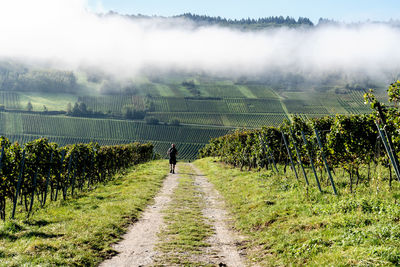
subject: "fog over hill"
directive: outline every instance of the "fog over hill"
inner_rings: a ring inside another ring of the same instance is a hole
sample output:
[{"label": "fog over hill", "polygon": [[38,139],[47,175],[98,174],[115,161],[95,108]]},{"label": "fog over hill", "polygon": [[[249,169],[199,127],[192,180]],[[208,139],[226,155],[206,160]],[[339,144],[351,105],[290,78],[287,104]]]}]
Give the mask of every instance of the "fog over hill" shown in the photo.
[{"label": "fog over hill", "polygon": [[368,22],[349,25],[334,23],[321,23],[317,26],[283,27],[269,27],[262,30],[251,31],[206,24],[199,26],[195,21],[184,16],[170,18],[150,17],[142,18],[116,15],[101,15],[89,12],[85,0],[12,0],[0,2],[0,55],[2,61],[17,61],[22,63],[65,70],[83,70],[94,69],[122,79],[130,78],[143,73],[190,72],[237,78],[244,76],[252,77],[273,75],[277,73],[281,75],[300,75],[304,80],[331,77],[360,77],[386,83],[399,77],[400,69],[400,29],[396,23],[376,23]]}]

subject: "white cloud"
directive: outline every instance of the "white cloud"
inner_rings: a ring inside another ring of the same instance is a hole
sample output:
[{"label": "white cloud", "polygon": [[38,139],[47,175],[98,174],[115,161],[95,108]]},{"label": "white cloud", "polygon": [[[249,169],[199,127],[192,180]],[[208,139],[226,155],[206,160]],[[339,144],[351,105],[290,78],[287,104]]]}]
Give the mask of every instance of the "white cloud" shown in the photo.
[{"label": "white cloud", "polygon": [[94,66],[112,74],[131,76],[150,66],[160,70],[176,69],[190,71],[200,71],[212,74],[261,74],[273,68],[278,68],[283,70],[315,73],[339,70],[350,72],[398,72],[400,59],[400,32],[398,28],[380,24],[366,24],[355,26],[327,26],[310,29],[292,29],[284,28],[255,32],[244,32],[216,27],[206,27],[196,28],[187,21],[181,20],[132,20],[120,17],[100,17],[88,11],[86,1],[80,0],[0,0],[0,57],[15,58],[25,61],[51,62],[59,67],[76,69],[82,66]]}]

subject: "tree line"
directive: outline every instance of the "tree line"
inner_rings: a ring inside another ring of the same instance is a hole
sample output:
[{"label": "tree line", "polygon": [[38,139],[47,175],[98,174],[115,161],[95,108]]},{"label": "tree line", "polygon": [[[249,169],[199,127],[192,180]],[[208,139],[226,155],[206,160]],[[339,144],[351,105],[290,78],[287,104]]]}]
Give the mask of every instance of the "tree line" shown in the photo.
[{"label": "tree line", "polygon": [[23,71],[18,71],[0,68],[0,90],[7,91],[18,91],[25,92],[23,91],[44,92],[54,92],[75,93],[78,89],[77,81],[73,71],[46,70],[29,70],[25,68]]},{"label": "tree line", "polygon": [[314,26],[313,22],[308,18],[304,17],[300,17],[296,20],[295,18],[287,16],[286,17],[282,16],[272,16],[260,18],[255,19],[255,18],[230,19],[228,19],[218,16],[216,17],[204,15],[198,15],[190,13],[184,13],[175,17],[181,18],[185,18],[193,21],[199,23],[215,24],[230,25],[255,25],[255,24],[267,26],[275,25],[296,26],[301,26],[299,25],[308,26]]}]

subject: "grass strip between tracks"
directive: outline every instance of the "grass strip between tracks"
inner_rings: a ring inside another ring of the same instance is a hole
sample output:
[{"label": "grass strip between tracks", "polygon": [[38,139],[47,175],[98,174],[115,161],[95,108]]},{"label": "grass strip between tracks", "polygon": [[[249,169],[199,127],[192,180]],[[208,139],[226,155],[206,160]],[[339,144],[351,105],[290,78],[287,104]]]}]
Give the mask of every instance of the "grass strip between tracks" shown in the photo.
[{"label": "grass strip between tracks", "polygon": [[173,192],[170,204],[164,212],[164,219],[166,226],[159,235],[161,241],[158,245],[158,249],[162,252],[162,256],[157,259],[156,265],[169,266],[173,265],[182,266],[207,266],[205,248],[210,247],[207,238],[214,234],[210,224],[202,213],[205,203],[203,198],[203,194],[195,183],[193,175],[194,172],[190,166],[181,164],[179,168],[179,177],[179,183],[177,187]]}]

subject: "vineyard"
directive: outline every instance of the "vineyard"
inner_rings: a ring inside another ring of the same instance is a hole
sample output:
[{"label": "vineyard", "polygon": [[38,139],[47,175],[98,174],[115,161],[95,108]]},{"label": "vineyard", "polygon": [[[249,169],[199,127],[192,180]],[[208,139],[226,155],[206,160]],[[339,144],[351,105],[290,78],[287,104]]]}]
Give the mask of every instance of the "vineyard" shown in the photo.
[{"label": "vineyard", "polygon": [[96,112],[111,113],[121,113],[123,105],[130,105],[134,104],[130,97],[118,96],[99,96],[95,97],[91,96],[85,96],[77,98],[80,103],[81,102],[85,103],[88,108]]},{"label": "vineyard", "polygon": [[[133,165],[153,159],[153,145],[149,144],[142,145],[138,143],[114,146],[100,146],[96,143],[71,145],[60,147],[55,143],[51,143],[45,138],[38,139],[24,144],[12,143],[6,138],[1,137],[0,172],[1,181],[0,186],[0,215],[2,220],[6,220],[6,210],[11,211],[10,217],[14,218],[16,213],[25,212],[29,218],[36,207],[44,207],[47,201],[56,201],[60,199],[66,200],[69,196],[73,196],[79,191],[83,191],[96,185],[108,181],[118,171]],[[6,208],[7,203],[13,208]]]},{"label": "vineyard", "polygon": [[249,113],[283,113],[282,105],[278,99],[256,99],[234,98],[213,98],[209,99],[197,98],[163,98],[157,97],[150,100],[154,105],[154,111],[159,112],[184,112],[217,113],[236,113],[240,112]]},{"label": "vineyard", "polygon": [[80,118],[72,117],[14,113],[4,112],[0,114],[0,133],[9,136],[12,141],[24,142],[33,140],[44,136],[55,142],[63,145],[67,144],[97,142],[103,145],[125,144],[137,141],[151,142],[156,144],[155,151],[162,155],[166,154],[164,148],[174,142],[183,146],[186,152],[181,154],[179,158],[184,159],[194,159],[197,155],[198,148],[206,144],[209,139],[226,134],[230,129],[221,128],[201,127],[154,125],[150,125],[145,123],[126,120],[119,120]]},{"label": "vineyard", "polygon": [[238,114],[230,113],[226,114],[222,113],[177,113],[179,112],[173,113],[152,112],[148,115],[159,119],[160,121],[169,122],[174,120],[179,120],[179,122],[186,124],[214,125],[216,126],[239,127],[243,127],[254,128],[261,127],[264,125],[277,126],[283,122],[284,120],[288,118],[284,113],[280,114]]},{"label": "vineyard", "polygon": [[400,173],[398,157],[396,151],[400,150],[400,113],[396,106],[400,98],[400,82],[391,85],[389,89],[389,101],[395,103],[395,107],[387,108],[384,104],[380,103],[372,93],[365,94],[365,99],[377,112],[370,115],[354,115],[317,118],[310,120],[306,120],[300,117],[294,117],[291,122],[286,122],[279,127],[266,127],[260,130],[237,131],[228,135],[214,139],[201,151],[200,156],[218,156],[225,162],[241,168],[268,168],[275,172],[279,172],[277,165],[284,165],[284,172],[286,172],[286,166],[290,166],[297,179],[303,179],[307,186],[311,184],[311,178],[314,182],[313,186],[317,187],[322,192],[320,180],[328,176],[331,189],[335,195],[339,193],[335,184],[335,170],[340,169],[348,173],[348,181],[341,180],[340,184],[345,185],[351,193],[356,185],[371,181],[372,170],[377,170],[381,166],[387,167],[390,186],[395,176],[400,182]]},{"label": "vineyard", "polygon": [[[175,119],[185,124],[214,125],[232,127],[248,127],[253,128],[260,127],[264,125],[275,126],[279,125],[288,115],[293,114],[308,117],[319,117],[328,115],[332,116],[336,114],[366,114],[370,110],[363,104],[361,93],[349,91],[343,94],[329,94],[301,92],[288,92],[284,94],[282,101],[278,98],[276,94],[266,93],[267,98],[250,98],[240,97],[232,98],[232,96],[226,97],[150,97],[131,95],[125,96],[121,95],[117,96],[91,96],[79,97],[79,101],[85,103],[89,109],[98,112],[117,114],[122,114],[124,106],[128,106],[132,107],[136,110],[147,110],[147,117],[154,117],[163,122],[169,122]],[[249,86],[249,88],[264,88],[265,87]]]},{"label": "vineyard", "polygon": [[295,113],[301,111],[301,113],[308,114],[329,114],[330,112],[320,103],[313,103],[313,101],[307,100],[285,100],[284,102],[287,107],[289,112],[291,113]]},{"label": "vineyard", "polygon": [[[125,88],[112,83],[97,84],[96,82],[84,82],[82,88],[96,87],[96,92],[88,91],[55,93],[51,91],[39,92],[0,91],[0,105],[4,106],[0,113],[0,133],[10,137],[12,141],[24,142],[43,137],[63,145],[79,142],[87,143],[94,141],[104,145],[126,144],[135,141],[153,142],[158,153],[163,155],[165,147],[171,143],[182,144],[186,152],[180,155],[180,159],[196,159],[198,148],[208,143],[209,139],[223,135],[235,129],[247,128],[252,129],[267,126],[277,127],[292,116],[297,116],[306,120],[339,114],[366,114],[370,110],[363,104],[360,91],[341,88],[337,93],[332,90],[328,92],[316,92],[312,90],[296,91],[284,91],[260,82],[233,81],[208,77],[196,77],[184,79],[179,75],[168,77],[150,79],[144,78]],[[83,112],[75,108],[84,106]],[[29,103],[32,107],[32,111],[28,110]]]},{"label": "vineyard", "polygon": [[18,94],[14,92],[7,92],[1,91],[0,94],[0,105],[3,105],[5,108],[10,109],[18,109],[21,107],[20,104],[20,99]]}]

